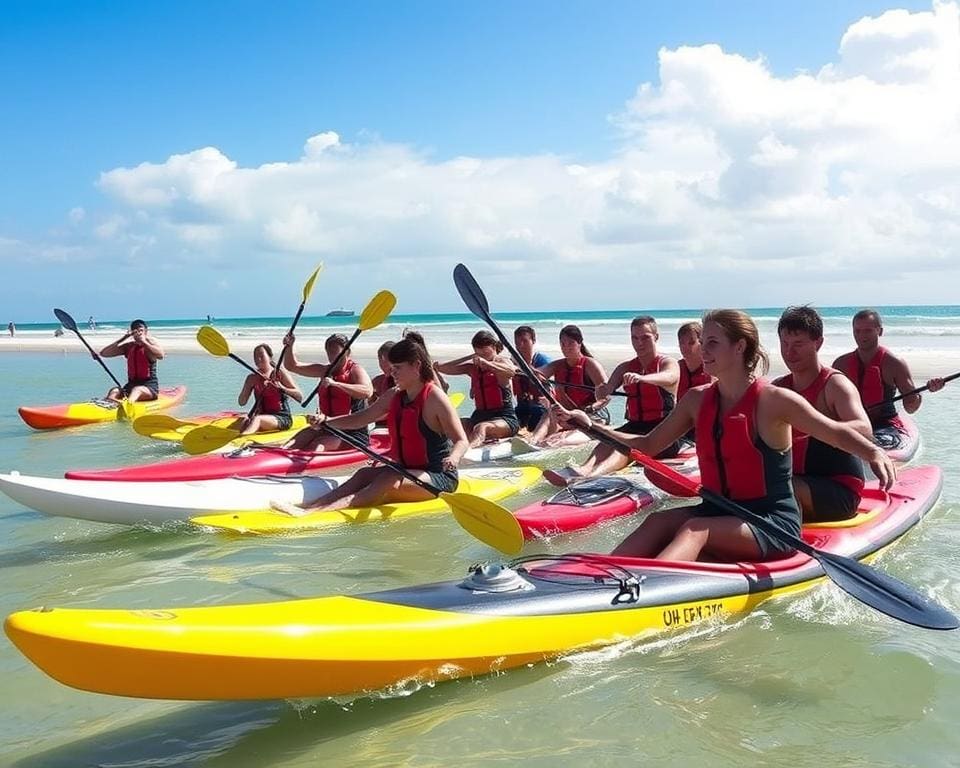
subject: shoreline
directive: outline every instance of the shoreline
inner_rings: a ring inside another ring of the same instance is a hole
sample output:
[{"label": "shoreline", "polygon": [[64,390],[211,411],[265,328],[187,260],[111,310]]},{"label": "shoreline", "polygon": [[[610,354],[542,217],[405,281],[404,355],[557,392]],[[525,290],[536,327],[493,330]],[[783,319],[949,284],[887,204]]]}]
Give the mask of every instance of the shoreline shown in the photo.
[{"label": "shoreline", "polygon": [[[946,375],[960,369],[960,344],[954,349],[892,350],[905,358],[910,366],[917,386],[924,384],[929,377]],[[0,354],[89,354],[78,338],[72,334],[54,338],[26,337],[0,337]],[[629,344],[589,343],[593,354],[609,373],[619,363],[632,357],[634,353]],[[166,337],[157,334],[157,339],[163,347],[167,356],[213,357],[191,337]],[[353,356],[366,367],[372,377],[378,373],[376,353],[383,339],[365,340],[361,337],[352,346]],[[469,350],[469,339],[465,336],[463,343],[427,342],[432,357],[442,360],[457,357]],[[323,339],[297,340],[298,356],[315,361],[325,361]],[[259,339],[241,337],[230,339],[231,352],[250,358]],[[853,339],[844,347],[825,344],[820,355],[822,361],[829,364],[839,355],[853,349]],[[787,371],[776,348],[765,345],[770,357],[770,375],[779,375]],[[561,355],[557,344],[539,342],[537,348],[554,360]],[[679,359],[679,353],[670,339],[660,344],[660,353]],[[99,338],[93,348],[101,346]]]}]

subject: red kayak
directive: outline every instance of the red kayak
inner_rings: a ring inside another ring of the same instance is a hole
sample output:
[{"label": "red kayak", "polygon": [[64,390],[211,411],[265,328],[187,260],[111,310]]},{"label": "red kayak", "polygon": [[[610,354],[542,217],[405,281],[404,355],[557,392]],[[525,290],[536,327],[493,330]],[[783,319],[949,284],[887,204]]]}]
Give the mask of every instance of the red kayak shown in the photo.
[{"label": "red kayak", "polygon": [[549,498],[524,507],[514,512],[525,539],[575,531],[618,517],[634,514],[654,504],[657,499],[648,489],[638,482],[643,480],[643,474],[638,474],[633,477],[626,475],[613,475],[587,479],[568,486]]},{"label": "red kayak", "polygon": [[[296,474],[362,462],[369,457],[354,449],[318,453],[283,449],[276,446],[262,445],[251,445],[226,454],[208,454],[176,459],[150,464],[119,468],[94,470],[69,470],[64,475],[70,479],[119,481],[188,481],[217,479],[237,476],[282,475]],[[390,449],[387,435],[372,434],[370,448],[381,453]]]}]

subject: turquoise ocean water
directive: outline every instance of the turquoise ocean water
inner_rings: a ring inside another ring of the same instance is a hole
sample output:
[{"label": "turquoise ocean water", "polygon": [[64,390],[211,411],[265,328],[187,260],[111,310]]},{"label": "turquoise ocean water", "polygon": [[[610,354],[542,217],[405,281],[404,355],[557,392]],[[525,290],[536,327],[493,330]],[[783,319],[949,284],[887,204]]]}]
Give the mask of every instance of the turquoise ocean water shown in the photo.
[{"label": "turquoise ocean water", "polygon": [[[634,642],[504,674],[349,699],[206,704],[125,700],[74,691],[46,678],[0,637],[0,766],[247,766],[517,764],[539,765],[874,766],[954,766],[960,749],[960,633],[935,634],[893,622],[847,598],[830,585],[776,601],[739,620]],[[492,556],[444,515],[401,520],[310,536],[276,539],[226,539],[186,528],[130,529],[42,516],[0,496],[0,614],[36,606],[155,608],[271,601],[326,594],[359,592],[462,576],[468,565]],[[16,406],[80,399],[106,391],[106,377],[84,354],[0,353],[0,470],[55,476],[72,467],[132,464],[170,456],[170,448],[138,437],[123,423],[50,433],[32,432],[17,418]],[[960,458],[955,447],[960,424],[960,385],[926,398],[917,418],[925,439],[919,463],[938,463],[945,471],[944,497],[927,520],[879,560],[879,566],[960,611]],[[178,415],[217,410],[231,405],[243,373],[229,361],[197,355],[172,355],[160,364],[163,383],[185,382],[190,392]],[[923,352],[956,352],[960,307],[884,308],[889,346]],[[589,341],[623,347],[626,313],[503,314],[506,325],[533,322],[546,340],[566,321],[581,323]],[[372,340],[395,336],[404,324],[423,328],[432,342],[463,343],[480,324],[468,316],[395,316]],[[635,519],[534,545],[530,551],[604,551],[633,529]],[[215,320],[227,336],[279,337],[290,319]],[[830,347],[848,348],[850,309],[826,310]],[[308,318],[300,336],[352,328],[356,318]],[[155,321],[157,333],[193,335],[199,321]],[[658,312],[664,336],[697,311]],[[780,310],[754,311],[768,340]],[[547,494],[543,485],[505,503],[512,508]],[[19,327],[18,335],[50,335],[51,327]],[[122,323],[101,330],[109,338]]]}]

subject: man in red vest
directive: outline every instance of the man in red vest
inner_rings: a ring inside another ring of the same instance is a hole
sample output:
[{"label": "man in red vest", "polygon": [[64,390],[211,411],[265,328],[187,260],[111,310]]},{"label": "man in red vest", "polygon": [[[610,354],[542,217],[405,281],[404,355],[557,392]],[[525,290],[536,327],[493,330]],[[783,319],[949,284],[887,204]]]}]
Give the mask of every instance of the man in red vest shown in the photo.
[{"label": "man in red vest", "polygon": [[[873,428],[875,439],[885,447],[899,439],[898,434],[904,434],[906,429],[898,415],[895,403],[891,402],[898,392],[906,393],[916,388],[908,364],[879,343],[884,330],[879,312],[872,309],[862,309],[854,315],[852,325],[857,349],[839,357],[833,362],[833,367],[843,372],[856,386]],[[903,398],[903,405],[906,412],[912,414],[918,410],[922,401],[920,393]],[[926,385],[931,393],[941,389],[944,384],[942,377],[928,380]]]}]

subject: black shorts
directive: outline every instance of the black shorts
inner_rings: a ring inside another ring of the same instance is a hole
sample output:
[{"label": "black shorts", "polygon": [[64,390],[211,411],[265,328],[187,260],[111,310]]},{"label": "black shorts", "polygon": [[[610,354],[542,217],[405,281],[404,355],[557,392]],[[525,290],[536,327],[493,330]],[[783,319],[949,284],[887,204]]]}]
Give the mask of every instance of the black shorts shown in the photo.
[{"label": "black shorts", "polygon": [[859,506],[860,496],[844,484],[832,478],[821,476],[800,475],[796,477],[803,480],[809,487],[813,503],[813,513],[804,515],[804,522],[827,522],[845,520],[855,517]]},{"label": "black shorts", "polygon": [[125,396],[129,397],[134,387],[142,386],[148,388],[152,395],[152,399],[157,399],[159,391],[158,379],[139,380],[133,380],[129,381],[122,387],[122,391]]},{"label": "black shorts", "polygon": [[507,425],[510,431],[510,437],[518,433],[520,426],[516,413],[513,408],[502,408],[504,409],[475,410],[468,420],[471,426],[474,427],[483,422],[490,422],[498,420],[503,420]]},{"label": "black shorts", "polygon": [[459,483],[458,471],[455,470],[437,472],[427,471],[429,483],[442,492],[455,492]]},{"label": "black shorts", "polygon": [[[800,537],[801,532],[800,513],[796,500],[791,496],[783,499],[758,502],[737,502],[742,506],[765,518],[777,528],[794,537]],[[793,554],[795,550],[777,537],[771,535],[748,522],[744,521],[756,540],[760,553],[760,561],[781,559]],[[703,501],[700,505],[689,508],[692,514],[705,517],[718,516],[738,517],[730,512],[707,501]]]},{"label": "black shorts", "polygon": [[540,422],[546,415],[547,411],[543,406],[538,403],[529,401],[522,401],[516,407],[515,412],[517,420],[521,428],[525,428],[530,431],[534,431]]},{"label": "black shorts", "polygon": [[263,414],[266,415],[273,416],[277,421],[277,427],[278,431],[285,431],[291,429],[293,421],[292,416],[289,412],[280,412],[282,413],[268,414]]},{"label": "black shorts", "polygon": [[[634,435],[645,435],[661,422],[628,421],[616,429],[618,431]],[[679,453],[681,448],[681,441],[677,440],[669,445],[654,458],[659,459],[667,459],[676,457]]]}]

